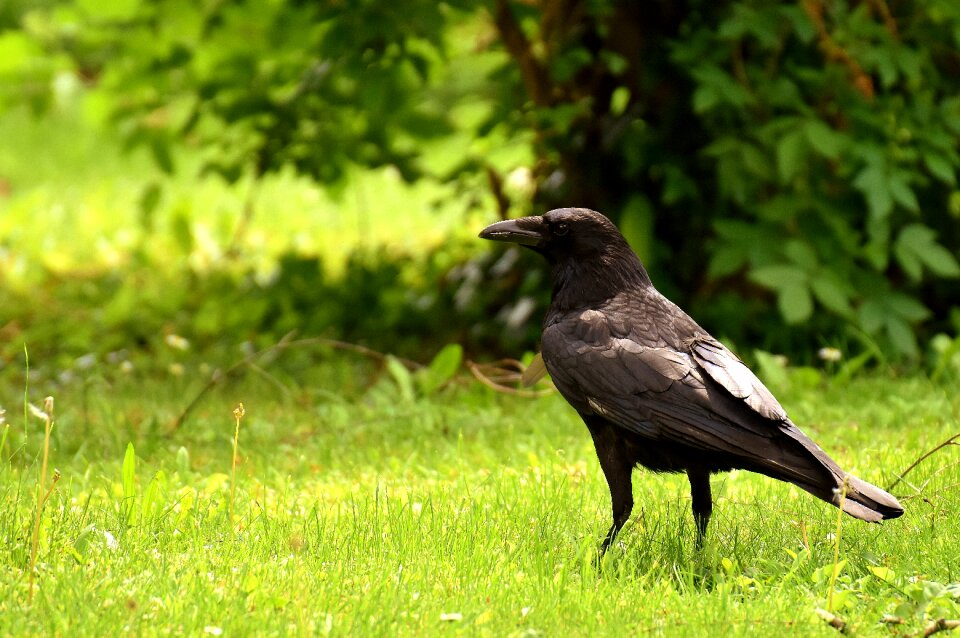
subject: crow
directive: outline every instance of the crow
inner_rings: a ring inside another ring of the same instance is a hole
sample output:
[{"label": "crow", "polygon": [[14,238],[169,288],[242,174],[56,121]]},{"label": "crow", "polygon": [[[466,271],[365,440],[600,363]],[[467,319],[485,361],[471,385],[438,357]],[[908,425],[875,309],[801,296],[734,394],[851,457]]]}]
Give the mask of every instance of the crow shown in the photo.
[{"label": "crow", "polygon": [[697,548],[702,547],[712,510],[710,475],[739,468],[789,482],[859,519],[874,522],[898,517],[904,512],[896,497],[847,473],[792,422],[773,395],[738,357],[654,288],[646,270],[615,225],[603,214],[584,208],[560,208],[544,214],[494,223],[479,233],[481,238],[520,244],[546,257],[551,270],[552,300],[543,321],[541,347],[546,368],[559,392],[583,419],[591,435],[611,496],[613,522],[599,550],[602,556],[630,516],[633,506],[632,471],[638,464],[656,472],[686,472],[690,484]]}]

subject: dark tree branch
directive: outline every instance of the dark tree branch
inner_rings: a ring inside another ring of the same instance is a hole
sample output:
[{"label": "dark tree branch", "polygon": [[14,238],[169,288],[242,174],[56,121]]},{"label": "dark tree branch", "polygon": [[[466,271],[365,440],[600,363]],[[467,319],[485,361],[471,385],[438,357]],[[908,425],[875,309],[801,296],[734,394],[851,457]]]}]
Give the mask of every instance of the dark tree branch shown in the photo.
[{"label": "dark tree branch", "polygon": [[506,48],[520,69],[524,85],[529,96],[536,106],[542,107],[551,105],[551,88],[546,69],[535,57],[532,46],[517,21],[511,9],[507,0],[497,0],[494,16],[494,22]]}]

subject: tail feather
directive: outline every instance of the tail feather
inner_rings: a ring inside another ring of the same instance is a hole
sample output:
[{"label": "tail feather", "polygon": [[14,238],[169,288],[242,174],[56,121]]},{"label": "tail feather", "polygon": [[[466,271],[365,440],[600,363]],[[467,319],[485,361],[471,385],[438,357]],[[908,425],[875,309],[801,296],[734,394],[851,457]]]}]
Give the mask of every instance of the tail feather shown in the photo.
[{"label": "tail feather", "polygon": [[[776,477],[791,482],[821,499],[841,508],[845,513],[870,523],[900,517],[904,512],[903,508],[894,496],[875,486],[843,471],[836,462],[792,423],[788,421],[784,426],[784,432],[801,446],[805,453],[800,455],[806,461],[797,463],[790,468],[792,475],[781,475]],[[841,498],[844,483],[846,484],[845,495]]]},{"label": "tail feather", "polygon": [[[842,507],[843,511],[857,518],[870,522],[878,522],[882,520],[896,518],[902,515],[904,511],[897,499],[885,491],[852,475],[846,475],[846,495],[842,499]],[[841,506],[841,496],[839,488],[833,501],[835,505]]]}]

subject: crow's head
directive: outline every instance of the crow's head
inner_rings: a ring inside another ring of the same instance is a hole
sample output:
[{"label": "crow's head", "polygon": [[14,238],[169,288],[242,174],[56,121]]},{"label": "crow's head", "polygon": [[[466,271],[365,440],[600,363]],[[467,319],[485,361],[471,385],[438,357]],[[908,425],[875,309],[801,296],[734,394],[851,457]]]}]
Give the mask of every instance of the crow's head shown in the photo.
[{"label": "crow's head", "polygon": [[593,210],[582,208],[553,209],[542,216],[532,216],[498,222],[486,227],[479,236],[485,239],[518,243],[543,255],[551,265],[554,288],[553,297],[555,307],[572,307],[607,299],[627,288],[650,285],[649,277],[639,259],[616,227],[607,217]]},{"label": "crow's head", "polygon": [[630,248],[615,225],[605,216],[593,210],[582,208],[562,208],[552,210],[541,216],[526,217],[494,223],[483,230],[479,236],[484,239],[511,242],[526,246],[542,254],[553,264],[571,259],[582,261],[594,259],[615,258],[624,253],[632,255]]}]

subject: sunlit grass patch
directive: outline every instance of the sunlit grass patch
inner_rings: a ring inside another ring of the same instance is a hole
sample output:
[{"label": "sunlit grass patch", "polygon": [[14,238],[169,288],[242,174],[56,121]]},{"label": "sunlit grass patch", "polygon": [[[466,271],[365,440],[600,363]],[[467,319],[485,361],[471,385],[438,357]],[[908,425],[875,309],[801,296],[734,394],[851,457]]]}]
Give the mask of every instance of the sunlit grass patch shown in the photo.
[{"label": "sunlit grass patch", "polygon": [[[116,428],[133,413],[174,415],[184,392],[167,393],[156,380],[117,378],[108,400],[77,410],[82,394],[69,385],[59,394],[53,453],[63,477],[43,510],[33,604],[28,601],[27,570],[40,437],[14,432],[0,471],[0,633],[95,635],[108,633],[217,635],[306,633],[424,635],[446,632],[498,635],[540,634],[617,635],[639,633],[699,635],[755,635],[778,631],[834,635],[815,610],[828,607],[857,634],[884,634],[895,621],[904,632],[922,632],[933,621],[960,615],[955,555],[960,499],[953,448],[916,467],[898,493],[908,510],[903,518],[875,526],[842,517],[842,541],[836,562],[836,510],[788,485],[743,471],[714,477],[715,516],[704,551],[697,554],[686,479],[635,472],[636,512],[598,570],[595,551],[609,523],[609,497],[587,433],[558,395],[534,400],[498,395],[478,385],[458,385],[408,402],[391,379],[348,399],[318,392],[287,403],[273,395],[273,385],[249,379],[212,391],[180,430]],[[956,425],[939,410],[957,408],[955,397],[927,381],[876,379],[788,393],[786,407],[818,424],[816,438],[845,464],[862,466],[864,477],[885,485]],[[843,425],[885,404],[892,414],[855,429]],[[233,465],[236,422],[228,416],[240,398],[246,409]],[[914,397],[914,413],[899,412],[902,392]]]},{"label": "sunlit grass patch", "polygon": [[[0,201],[0,273],[12,286],[34,283],[50,274],[89,273],[128,267],[133,260],[146,261],[158,268],[185,267],[201,272],[238,260],[268,278],[275,268],[277,257],[284,254],[321,255],[330,275],[338,276],[348,256],[359,248],[385,250],[402,254],[416,253],[461,238],[474,236],[482,221],[471,224],[464,205],[452,197],[451,186],[427,179],[408,185],[393,168],[351,173],[348,186],[332,194],[308,179],[285,170],[254,182],[248,176],[233,185],[214,175],[199,176],[199,160],[186,145],[177,152],[177,172],[172,176],[163,175],[144,152],[124,153],[116,134],[85,119],[79,108],[57,111],[38,121],[25,112],[11,111],[0,124],[0,135],[6,142],[0,153],[0,175],[7,189]],[[156,202],[145,208],[145,192],[159,186]],[[37,146],[45,149],[40,162],[23,162],[25,156],[36,157]],[[242,221],[247,205],[253,208],[249,223]]]}]

